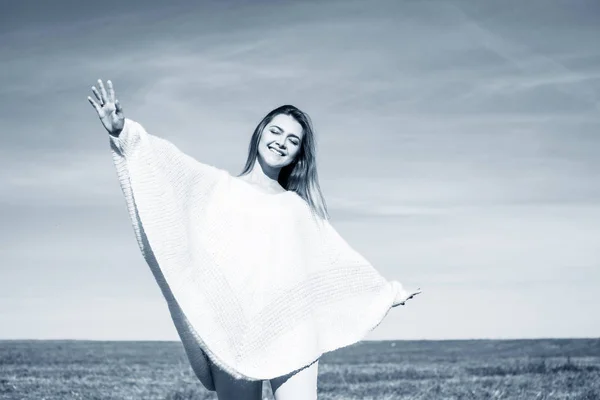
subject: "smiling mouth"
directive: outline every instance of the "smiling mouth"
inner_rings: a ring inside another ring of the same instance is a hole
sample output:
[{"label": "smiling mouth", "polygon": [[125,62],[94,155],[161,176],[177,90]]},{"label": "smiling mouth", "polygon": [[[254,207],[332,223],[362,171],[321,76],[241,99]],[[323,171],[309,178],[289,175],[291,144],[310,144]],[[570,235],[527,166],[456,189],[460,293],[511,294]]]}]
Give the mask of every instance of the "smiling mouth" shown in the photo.
[{"label": "smiling mouth", "polygon": [[270,151],[271,151],[280,156],[284,156],[284,154],[278,150],[274,149],[273,147],[269,147]]}]

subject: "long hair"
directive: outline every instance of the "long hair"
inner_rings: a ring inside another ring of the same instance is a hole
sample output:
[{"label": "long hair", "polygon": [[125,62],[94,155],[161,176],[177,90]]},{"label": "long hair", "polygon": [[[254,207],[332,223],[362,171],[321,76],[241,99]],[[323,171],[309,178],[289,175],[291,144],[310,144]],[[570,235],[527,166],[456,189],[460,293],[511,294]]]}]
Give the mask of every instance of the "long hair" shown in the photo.
[{"label": "long hair", "polygon": [[281,169],[278,178],[278,182],[284,189],[294,191],[309,204],[312,213],[324,219],[329,219],[326,203],[319,185],[316,162],[316,140],[310,117],[293,105],[283,105],[269,112],[256,127],[250,140],[247,160],[242,172],[238,176],[246,175],[252,170],[258,155],[258,146],[263,130],[272,120],[276,116],[282,114],[293,117],[302,127],[304,134],[299,151],[293,162]]}]

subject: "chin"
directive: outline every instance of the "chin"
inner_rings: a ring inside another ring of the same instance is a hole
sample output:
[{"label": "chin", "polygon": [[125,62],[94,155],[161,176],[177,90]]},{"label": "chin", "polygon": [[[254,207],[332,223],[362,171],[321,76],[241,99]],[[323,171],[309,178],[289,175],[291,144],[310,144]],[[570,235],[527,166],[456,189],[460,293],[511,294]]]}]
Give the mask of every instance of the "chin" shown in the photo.
[{"label": "chin", "polygon": [[274,168],[279,168],[279,169],[284,167],[290,164],[288,163],[290,162],[281,162],[275,163],[268,161],[266,161],[266,163],[269,167]]},{"label": "chin", "polygon": [[[259,153],[259,156],[264,163],[270,167],[275,168],[282,168],[288,165],[293,161],[289,159],[289,157],[275,161],[274,162],[274,158],[271,153],[267,154],[263,154]],[[270,152],[270,150],[266,150],[268,151]]]}]

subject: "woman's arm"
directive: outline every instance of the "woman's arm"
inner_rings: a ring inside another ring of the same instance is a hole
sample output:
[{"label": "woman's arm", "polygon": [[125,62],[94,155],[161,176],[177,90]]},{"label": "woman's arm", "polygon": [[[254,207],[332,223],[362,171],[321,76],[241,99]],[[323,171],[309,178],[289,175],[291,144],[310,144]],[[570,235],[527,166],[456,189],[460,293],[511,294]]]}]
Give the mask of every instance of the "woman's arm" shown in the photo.
[{"label": "woman's arm", "polygon": [[176,146],[164,139],[148,134],[140,124],[132,120],[125,118],[122,106],[116,96],[113,84],[110,80],[107,81],[108,91],[104,88],[103,82],[98,79],[98,89],[92,85],[92,90],[97,101],[88,96],[88,100],[96,111],[101,122],[109,134],[111,145],[115,153],[114,157],[118,167],[124,168],[127,161],[135,162],[138,157],[142,163],[148,166],[168,169],[164,172],[170,175],[165,178],[178,178],[178,175],[186,175],[186,184],[195,175],[200,175],[209,179],[217,173],[218,169],[201,163],[180,151]]},{"label": "woman's arm", "polygon": [[206,182],[217,179],[223,171],[213,166],[202,163],[181,151],[176,145],[165,139],[147,133],[143,126],[135,121],[125,118],[123,128],[117,135],[109,134],[112,150],[117,153],[117,160],[135,160],[139,158],[153,164],[165,174],[169,174],[169,179],[188,189],[200,180]]},{"label": "woman's arm", "polygon": [[135,233],[142,252],[150,264],[154,264],[153,258],[164,261],[171,265],[182,265],[190,247],[194,245],[190,228],[195,218],[202,213],[207,201],[219,183],[228,173],[215,167],[200,162],[185,154],[169,141],[147,133],[142,125],[124,116],[123,109],[116,97],[112,82],[108,80],[108,93],[104,88],[102,81],[98,80],[99,90],[91,87],[97,101],[88,96],[89,101],[96,111],[104,127],[108,132],[113,159]]}]

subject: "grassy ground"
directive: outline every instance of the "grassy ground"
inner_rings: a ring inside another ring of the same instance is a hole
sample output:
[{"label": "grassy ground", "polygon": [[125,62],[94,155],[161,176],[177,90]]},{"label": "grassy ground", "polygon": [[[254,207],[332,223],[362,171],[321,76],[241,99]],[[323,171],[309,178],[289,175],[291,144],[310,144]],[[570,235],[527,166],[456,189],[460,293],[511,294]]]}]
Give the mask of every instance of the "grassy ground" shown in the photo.
[{"label": "grassy ground", "polygon": [[[422,341],[364,342],[323,356],[319,368],[319,399],[328,400],[341,399],[560,399],[585,400],[600,399],[600,339],[578,339],[550,340],[477,341]],[[73,341],[0,341],[0,399],[137,399],[186,400],[216,399],[215,393],[206,391],[192,373],[181,345],[177,342],[95,342]],[[264,384],[264,398],[272,398],[269,384]]]}]

